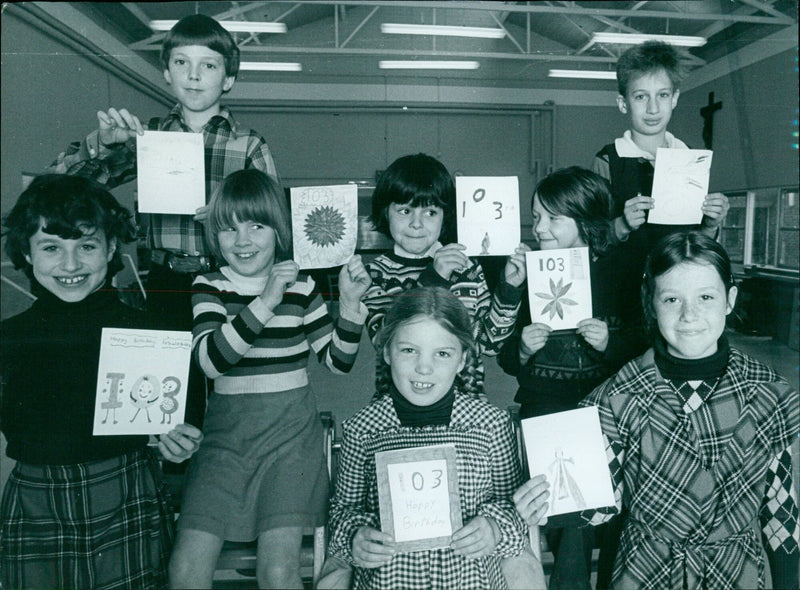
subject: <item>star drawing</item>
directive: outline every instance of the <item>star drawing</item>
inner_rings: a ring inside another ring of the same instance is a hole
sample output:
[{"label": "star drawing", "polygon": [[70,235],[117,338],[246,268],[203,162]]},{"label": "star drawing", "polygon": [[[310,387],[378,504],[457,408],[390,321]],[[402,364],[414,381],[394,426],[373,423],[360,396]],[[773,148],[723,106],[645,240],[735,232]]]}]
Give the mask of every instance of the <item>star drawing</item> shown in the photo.
[{"label": "star drawing", "polygon": [[304,229],[306,237],[313,245],[320,247],[332,246],[338,243],[344,236],[346,226],[344,217],[339,211],[332,207],[328,206],[322,206],[316,208],[305,217]]},{"label": "star drawing", "polygon": [[535,292],[536,296],[549,301],[541,311],[541,315],[546,315],[549,311],[549,319],[553,319],[556,314],[562,319],[564,318],[564,309],[563,305],[567,305],[574,306],[579,304],[577,302],[563,296],[568,292],[572,285],[572,283],[563,284],[563,277],[560,277],[557,285],[551,277],[549,280],[551,293],[547,293]]}]

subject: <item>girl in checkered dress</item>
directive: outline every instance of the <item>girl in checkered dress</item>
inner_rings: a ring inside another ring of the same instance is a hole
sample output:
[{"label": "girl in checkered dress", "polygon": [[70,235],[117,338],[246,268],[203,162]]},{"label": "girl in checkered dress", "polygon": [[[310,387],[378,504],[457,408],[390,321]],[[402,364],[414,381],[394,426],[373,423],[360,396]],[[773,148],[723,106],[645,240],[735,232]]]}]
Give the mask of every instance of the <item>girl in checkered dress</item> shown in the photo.
[{"label": "girl in checkered dress", "polygon": [[[507,588],[500,559],[521,554],[526,544],[526,528],[509,498],[521,480],[510,416],[475,397],[475,350],[468,310],[444,288],[415,288],[401,295],[386,316],[379,343],[377,384],[380,397],[343,424],[343,443],[330,519],[330,555],[354,565],[353,588]],[[408,553],[398,551],[391,535],[381,531],[374,455],[381,451],[452,443],[456,447],[460,504],[464,526],[453,532],[450,546]]]},{"label": "girl in checkered dress", "polygon": [[[161,478],[157,452],[149,447],[147,435],[92,436],[102,328],[107,327],[142,329],[150,326],[143,313],[123,305],[110,279],[122,266],[119,249],[136,235],[129,214],[104,187],[86,178],[52,174],[34,179],[4,220],[7,254],[16,267],[25,270],[37,299],[29,309],[1,323],[0,346],[2,353],[2,431],[8,442],[6,454],[17,462],[4,489],[0,514],[0,588],[166,588],[167,566],[173,538],[173,516]],[[179,463],[195,452],[203,435],[194,427],[186,423],[159,437],[158,448],[162,457]]]},{"label": "girl in checkered dress", "polygon": [[[766,586],[762,546],[769,559],[773,588],[798,588],[798,506],[792,479],[791,444],[800,429],[800,410],[796,391],[768,367],[730,346],[724,334],[726,316],[732,311],[737,293],[728,256],[718,243],[698,232],[673,234],[661,240],[647,260],[642,289],[642,304],[654,339],[653,348],[628,364],[591,394],[582,404],[598,406],[618,505],[628,509],[613,575],[613,587],[650,589],[759,588]],[[515,496],[517,508],[529,524],[536,524],[542,512],[541,482],[530,480]],[[598,511],[583,513],[583,518],[595,525],[607,517]]]}]

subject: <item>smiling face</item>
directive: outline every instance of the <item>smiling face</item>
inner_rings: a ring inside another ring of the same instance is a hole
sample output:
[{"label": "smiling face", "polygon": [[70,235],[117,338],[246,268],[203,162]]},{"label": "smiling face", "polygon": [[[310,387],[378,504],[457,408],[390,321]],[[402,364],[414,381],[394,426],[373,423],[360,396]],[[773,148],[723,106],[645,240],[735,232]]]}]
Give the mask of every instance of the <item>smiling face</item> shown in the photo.
[{"label": "smiling face", "polygon": [[663,135],[671,118],[672,111],[677,104],[679,93],[665,71],[661,69],[654,72],[644,74],[634,79],[629,83],[626,96],[618,96],[617,100],[619,110],[624,114],[629,115],[632,134],[635,141],[637,136],[652,136]]},{"label": "smiling face", "polygon": [[456,376],[464,366],[466,359],[466,352],[457,338],[434,320],[426,316],[417,316],[400,326],[389,343],[383,349],[384,360],[390,366],[393,383],[403,397],[413,404],[419,406],[429,406],[443,398],[450,389]]},{"label": "smiling face", "polygon": [[731,287],[727,293],[721,277],[712,265],[703,263],[682,262],[656,278],[652,306],[660,332],[667,344],[667,350],[675,357],[686,359],[701,359],[717,352],[717,341],[724,331],[726,317],[733,309],[737,293],[736,287]]},{"label": "smiling face", "polygon": [[268,275],[274,263],[276,240],[274,230],[268,225],[253,221],[240,221],[234,215],[234,223],[229,227],[220,229],[217,234],[220,250],[224,258],[235,272],[241,275],[249,277],[264,277]]},{"label": "smiling face", "polygon": [[436,206],[413,207],[409,204],[390,203],[386,212],[389,225],[389,229],[394,242],[407,252],[414,255],[423,255],[438,241],[442,230],[443,216],[443,208]]},{"label": "smiling face", "polygon": [[30,253],[25,255],[27,262],[31,264],[34,277],[43,287],[65,302],[78,302],[101,287],[104,283],[108,272],[108,264],[111,260],[116,248],[116,242],[109,243],[102,229],[93,230],[86,228],[83,236],[77,239],[66,239],[43,231],[44,221],[36,232],[29,239]]},{"label": "smiling face", "polygon": [[580,236],[577,224],[573,218],[551,213],[544,208],[537,194],[534,194],[532,209],[533,221],[533,234],[540,244],[542,250],[577,247],[586,246]]},{"label": "smiling face", "polygon": [[207,47],[199,45],[179,46],[172,50],[167,68],[164,72],[164,77],[173,90],[175,96],[182,106],[197,118],[209,119],[219,113],[219,102],[222,94],[232,87],[235,77],[226,75],[224,58],[221,54]]}]

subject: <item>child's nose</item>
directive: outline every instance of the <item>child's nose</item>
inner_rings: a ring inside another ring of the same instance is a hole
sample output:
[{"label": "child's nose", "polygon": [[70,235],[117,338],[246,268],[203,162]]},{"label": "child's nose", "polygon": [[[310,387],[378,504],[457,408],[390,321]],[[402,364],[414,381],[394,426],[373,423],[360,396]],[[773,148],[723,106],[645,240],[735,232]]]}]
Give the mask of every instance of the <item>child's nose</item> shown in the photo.
[{"label": "child's nose", "polygon": [[693,302],[686,301],[682,303],[681,310],[681,318],[688,321],[693,320],[698,316],[696,306]]},{"label": "child's nose", "polygon": [[250,242],[249,231],[245,230],[237,230],[236,235],[236,244],[241,245],[246,244]]},{"label": "child's nose", "polygon": [[196,64],[198,65],[194,65],[190,66],[188,74],[190,79],[193,80],[199,80],[200,78],[200,74],[201,64]]},{"label": "child's nose", "polygon": [[420,356],[417,361],[416,370],[417,373],[423,375],[427,375],[431,374],[433,370],[432,363],[426,357]]},{"label": "child's nose", "polygon": [[420,212],[412,212],[410,219],[410,225],[415,228],[422,227],[422,216]]},{"label": "child's nose", "polygon": [[80,268],[80,262],[78,256],[76,252],[71,250],[67,250],[64,255],[62,262],[62,266],[64,270],[72,271]]},{"label": "child's nose", "polygon": [[647,112],[650,113],[654,114],[658,112],[659,111],[659,107],[658,100],[653,99],[649,99],[647,102]]}]

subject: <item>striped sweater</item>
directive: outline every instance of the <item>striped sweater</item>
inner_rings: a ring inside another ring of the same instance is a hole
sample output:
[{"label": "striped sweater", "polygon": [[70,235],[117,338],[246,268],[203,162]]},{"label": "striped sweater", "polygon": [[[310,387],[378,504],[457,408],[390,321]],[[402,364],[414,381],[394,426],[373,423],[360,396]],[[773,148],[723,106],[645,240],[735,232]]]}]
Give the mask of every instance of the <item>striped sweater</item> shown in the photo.
[{"label": "striped sweater", "polygon": [[267,280],[242,277],[226,266],[219,271],[196,277],[193,286],[193,357],[207,377],[214,379],[214,391],[220,394],[239,394],[287,391],[308,385],[307,368],[310,351],[314,351],[321,362],[334,373],[345,374],[352,368],[358,349],[361,330],[368,311],[361,303],[358,312],[341,306],[340,316],[334,324],[320,295],[316,293],[313,279],[302,275],[287,289],[281,303],[270,311],[258,296],[263,290]]},{"label": "striped sweater", "polygon": [[371,341],[375,344],[386,313],[393,303],[395,297],[410,289],[420,286],[437,286],[446,288],[466,306],[473,321],[473,335],[478,347],[479,353],[491,356],[497,355],[504,340],[513,333],[523,290],[513,287],[501,279],[494,294],[490,294],[481,265],[472,259],[473,264],[461,272],[453,272],[449,280],[444,279],[434,270],[432,258],[406,258],[393,252],[379,256],[365,265],[373,281],[363,298],[368,310],[367,328]]}]

